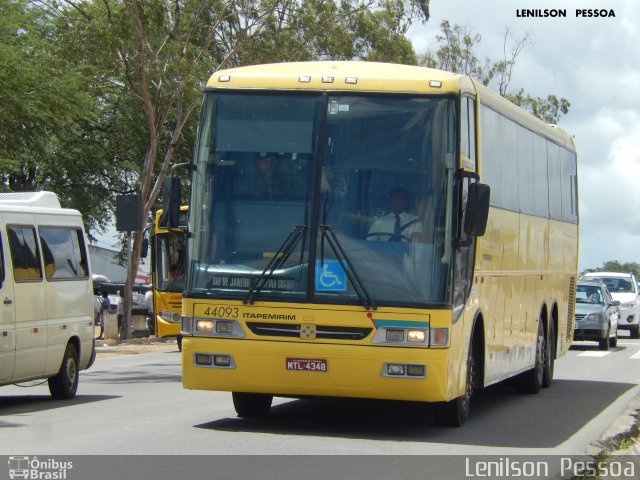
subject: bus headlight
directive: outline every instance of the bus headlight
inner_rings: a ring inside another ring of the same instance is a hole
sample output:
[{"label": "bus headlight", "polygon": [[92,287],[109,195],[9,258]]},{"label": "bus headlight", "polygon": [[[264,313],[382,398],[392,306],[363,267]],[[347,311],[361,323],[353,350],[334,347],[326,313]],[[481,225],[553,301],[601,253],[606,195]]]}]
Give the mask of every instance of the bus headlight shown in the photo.
[{"label": "bus headlight", "polygon": [[402,328],[394,327],[384,327],[379,328],[372,339],[372,344],[389,344],[400,345],[423,346],[428,346],[429,332],[429,328],[418,328],[406,327]]},{"label": "bus headlight", "polygon": [[196,321],[196,332],[203,333],[208,333],[213,332],[213,330],[215,323],[213,320],[203,319],[201,319]]},{"label": "bus headlight", "polygon": [[168,310],[163,310],[160,315],[163,320],[168,321],[174,323],[178,323],[181,321],[181,317],[180,313],[174,311]]},{"label": "bus headlight", "polygon": [[212,336],[227,337],[234,337],[238,338],[245,337],[245,333],[241,325],[238,321],[231,319],[209,318],[195,318],[191,321],[194,327],[193,334],[204,334]]},{"label": "bus headlight", "polygon": [[426,339],[426,331],[424,330],[408,330],[407,333],[407,341],[413,343],[424,343]]}]

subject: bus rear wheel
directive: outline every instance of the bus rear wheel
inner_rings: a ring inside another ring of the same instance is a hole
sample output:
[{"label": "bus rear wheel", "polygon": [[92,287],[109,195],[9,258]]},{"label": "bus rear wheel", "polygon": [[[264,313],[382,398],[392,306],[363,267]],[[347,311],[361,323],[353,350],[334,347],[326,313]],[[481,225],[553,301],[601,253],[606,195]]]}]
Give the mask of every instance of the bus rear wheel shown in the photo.
[{"label": "bus rear wheel", "polygon": [[239,417],[259,417],[268,415],[273,399],[273,395],[266,394],[248,393],[233,392],[232,395],[234,407]]},{"label": "bus rear wheel", "polygon": [[463,425],[469,417],[471,401],[474,386],[475,364],[473,349],[473,342],[471,342],[468,355],[466,379],[465,391],[463,395],[450,401],[436,404],[436,420],[439,425],[450,427],[459,427]]},{"label": "bus rear wheel", "polygon": [[556,347],[556,342],[555,327],[553,322],[549,322],[549,330],[548,339],[546,343],[547,347],[545,365],[543,375],[543,379],[542,388],[549,388],[552,382],[553,378],[555,361]]}]

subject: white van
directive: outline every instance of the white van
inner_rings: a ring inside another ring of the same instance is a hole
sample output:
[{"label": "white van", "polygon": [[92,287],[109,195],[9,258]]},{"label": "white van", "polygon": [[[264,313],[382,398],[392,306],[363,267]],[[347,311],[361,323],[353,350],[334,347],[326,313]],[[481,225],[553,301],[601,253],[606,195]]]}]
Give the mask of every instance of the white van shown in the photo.
[{"label": "white van", "polygon": [[0,193],[0,298],[2,302],[0,316],[0,386],[37,379],[47,378],[51,395],[58,400],[74,398],[78,385],[79,371],[90,367],[95,359],[93,308],[93,295],[86,238],[80,212],[62,208],[55,193],[45,191],[33,193]]}]

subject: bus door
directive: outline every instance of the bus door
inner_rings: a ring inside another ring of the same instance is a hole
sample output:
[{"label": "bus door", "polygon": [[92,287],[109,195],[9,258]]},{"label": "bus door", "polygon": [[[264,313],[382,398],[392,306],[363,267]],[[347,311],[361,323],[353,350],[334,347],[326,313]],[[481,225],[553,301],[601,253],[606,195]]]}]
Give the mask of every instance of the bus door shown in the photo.
[{"label": "bus door", "polygon": [[7,264],[8,253],[8,249],[2,214],[0,214],[0,298],[3,302],[1,306],[0,319],[0,383],[6,382],[12,379],[15,363],[15,317],[14,294],[12,276]]}]

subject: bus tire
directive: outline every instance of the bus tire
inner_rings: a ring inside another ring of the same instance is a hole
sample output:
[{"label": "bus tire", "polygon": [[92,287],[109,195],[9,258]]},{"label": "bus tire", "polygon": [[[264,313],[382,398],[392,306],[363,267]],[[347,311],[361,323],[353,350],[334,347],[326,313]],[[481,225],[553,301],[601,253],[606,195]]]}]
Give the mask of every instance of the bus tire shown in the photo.
[{"label": "bus tire", "polygon": [[435,415],[436,413],[436,421],[439,425],[449,427],[461,427],[469,417],[471,400],[474,386],[474,377],[476,369],[473,347],[474,343],[472,339],[469,348],[467,367],[465,393],[461,396],[447,402],[443,402],[436,404]]},{"label": "bus tire", "polygon": [[79,377],[78,361],[78,357],[75,346],[70,342],[66,348],[59,371],[56,375],[48,379],[49,390],[53,398],[59,400],[70,399],[74,398],[77,390]]},{"label": "bus tire", "polygon": [[178,348],[181,353],[182,351],[182,342],[183,338],[182,335],[178,335],[176,339]]},{"label": "bus tire", "polygon": [[267,416],[272,405],[273,395],[267,394],[249,393],[233,392],[232,395],[234,407],[239,417],[245,417],[243,418]]},{"label": "bus tire", "polygon": [[546,343],[547,347],[546,356],[545,367],[544,369],[542,387],[545,388],[549,388],[551,385],[553,379],[555,362],[556,346],[556,339],[555,328],[552,320],[549,324],[549,331],[548,338]]},{"label": "bus tire", "polygon": [[535,361],[534,367],[520,375],[518,379],[518,390],[523,393],[534,394],[539,392],[543,383],[547,349],[542,320],[539,324],[536,346]]}]

